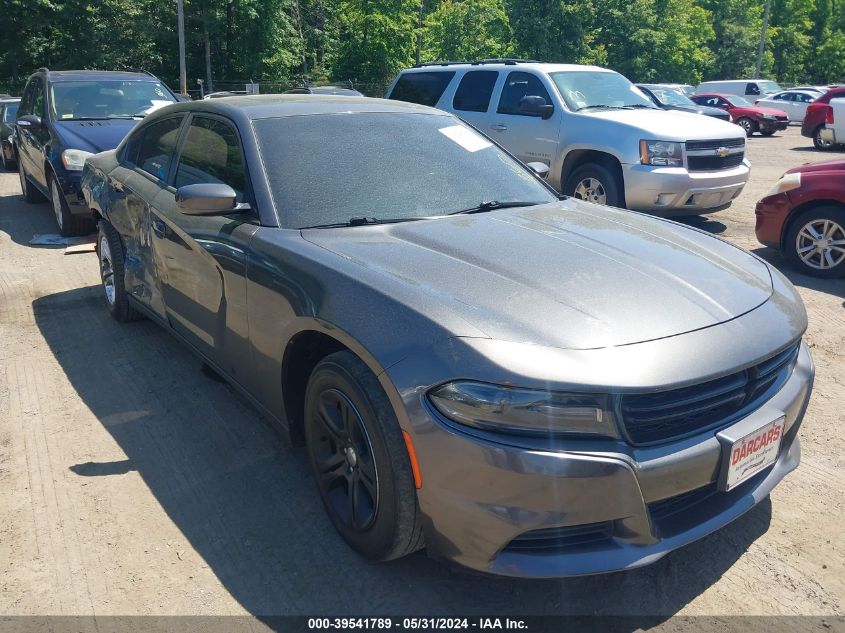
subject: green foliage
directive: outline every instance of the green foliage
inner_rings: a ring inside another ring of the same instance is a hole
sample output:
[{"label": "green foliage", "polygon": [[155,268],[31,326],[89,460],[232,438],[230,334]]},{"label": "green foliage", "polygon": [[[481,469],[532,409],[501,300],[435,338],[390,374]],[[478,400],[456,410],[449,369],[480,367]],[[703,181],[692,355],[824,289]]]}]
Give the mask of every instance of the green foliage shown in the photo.
[{"label": "green foliage", "polygon": [[[369,85],[375,94],[400,70],[418,60],[516,56],[561,63],[592,63],[614,68],[636,81],[666,81],[695,83],[703,79],[749,77],[754,71],[765,0],[185,0],[188,76],[190,89],[210,71],[213,81],[272,81],[282,88],[301,81],[353,80]],[[1,0],[0,31],[7,35],[0,42],[0,90],[19,90],[29,73],[44,64],[53,68],[147,68],[175,87],[178,74],[175,0]],[[786,82],[828,82],[845,80],[845,0],[772,0],[762,75]]]}]

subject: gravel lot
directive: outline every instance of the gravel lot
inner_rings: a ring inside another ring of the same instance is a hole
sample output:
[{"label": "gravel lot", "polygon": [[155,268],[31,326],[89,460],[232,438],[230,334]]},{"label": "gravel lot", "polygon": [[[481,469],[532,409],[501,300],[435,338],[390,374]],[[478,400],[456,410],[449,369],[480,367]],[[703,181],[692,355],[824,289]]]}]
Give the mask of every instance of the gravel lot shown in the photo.
[{"label": "gravel lot", "polygon": [[749,142],[753,178],[731,209],[690,223],[717,234],[781,267],[799,288],[811,318],[807,337],[817,365],[817,384],[802,430],[803,462],[766,501],[732,525],[641,570],[593,578],[530,582],[486,577],[454,570],[421,554],[386,565],[367,565],[342,543],[324,514],[300,449],[286,448],[260,416],[224,385],[200,371],[200,363],[165,332],[149,322],[117,325],[103,308],[95,255],[65,255],[63,248],[28,246],[32,234],[57,231],[48,204],[25,205],[16,173],[0,174],[0,615],[351,614],[460,613],[708,615],[799,614],[845,614],[845,358],[845,280],[820,282],[791,272],[777,253],[759,246],[754,237],[754,205],[786,168],[835,156],[816,152],[793,126],[771,138],[753,137]]}]

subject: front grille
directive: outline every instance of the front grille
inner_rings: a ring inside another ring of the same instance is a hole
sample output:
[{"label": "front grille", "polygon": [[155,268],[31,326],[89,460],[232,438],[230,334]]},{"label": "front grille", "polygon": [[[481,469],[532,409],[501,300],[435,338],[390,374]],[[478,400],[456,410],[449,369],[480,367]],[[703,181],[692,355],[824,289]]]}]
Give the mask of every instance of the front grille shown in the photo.
[{"label": "front grille", "polygon": [[741,138],[736,138],[734,139],[709,140],[699,141],[686,141],[686,147],[687,151],[710,150],[715,150],[722,147],[729,148],[745,147],[745,139]]},{"label": "front grille", "polygon": [[717,155],[709,156],[688,156],[688,169],[691,171],[713,171],[732,168],[742,164],[744,157],[744,153],[738,153],[729,155],[723,158]]},{"label": "front grille", "polygon": [[620,397],[619,412],[629,439],[635,445],[654,444],[713,429],[726,426],[756,408],[787,380],[798,354],[799,343],[748,369],[708,382],[673,390],[646,394],[627,394]]},{"label": "front grille", "polygon": [[505,547],[504,551],[523,553],[551,553],[582,546],[594,545],[611,538],[613,530],[613,521],[603,522],[570,526],[540,529],[527,532],[515,538]]}]

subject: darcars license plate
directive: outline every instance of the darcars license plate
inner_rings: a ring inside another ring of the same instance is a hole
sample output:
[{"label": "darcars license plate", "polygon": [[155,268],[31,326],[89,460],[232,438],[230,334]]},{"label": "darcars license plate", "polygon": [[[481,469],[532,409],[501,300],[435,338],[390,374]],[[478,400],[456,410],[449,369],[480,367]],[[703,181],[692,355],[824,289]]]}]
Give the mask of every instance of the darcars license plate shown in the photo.
[{"label": "darcars license plate", "polygon": [[727,475],[725,481],[725,490],[729,490],[756,474],[774,462],[778,455],[785,423],[785,417],[780,417],[743,437],[733,443],[730,452],[727,456]]}]

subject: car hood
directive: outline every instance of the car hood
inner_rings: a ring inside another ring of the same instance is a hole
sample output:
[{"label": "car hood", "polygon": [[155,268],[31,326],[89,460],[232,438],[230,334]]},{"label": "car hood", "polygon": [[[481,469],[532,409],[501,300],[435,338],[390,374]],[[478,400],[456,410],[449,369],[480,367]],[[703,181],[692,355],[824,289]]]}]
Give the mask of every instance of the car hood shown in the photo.
[{"label": "car hood", "polygon": [[676,105],[666,106],[667,109],[698,114],[702,115],[727,117],[729,116],[727,112],[721,109],[713,107],[692,104],[690,105]]},{"label": "car hood", "polygon": [[591,110],[580,113],[591,117],[614,122],[629,129],[643,132],[650,138],[671,141],[704,140],[743,137],[744,133],[731,123],[711,117],[704,119],[693,113],[676,110],[650,109],[618,110]]},{"label": "car hood", "polygon": [[96,153],[115,148],[134,126],[138,124],[141,120],[129,119],[110,119],[106,120],[58,121],[54,123],[57,133],[61,138],[66,147]]},{"label": "car hood", "polygon": [[305,239],[356,264],[379,277],[372,282],[386,289],[390,282],[411,285],[424,303],[443,302],[460,316],[491,338],[571,349],[594,349],[658,339],[713,326],[748,312],[766,302],[773,290],[768,267],[755,257],[719,239],[671,222],[569,199],[557,204],[396,224],[301,231]]},{"label": "car hood", "polygon": [[790,169],[786,173],[796,173],[819,172],[845,172],[845,160],[833,160],[817,163],[812,163],[806,164]]}]

